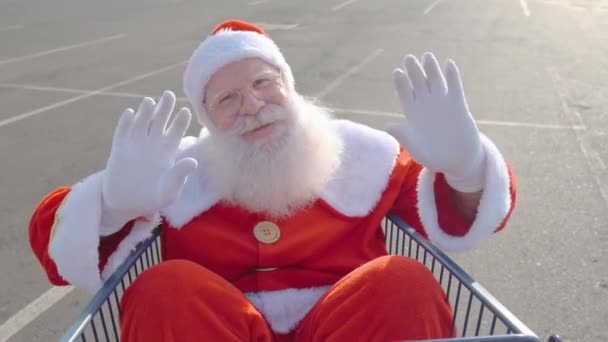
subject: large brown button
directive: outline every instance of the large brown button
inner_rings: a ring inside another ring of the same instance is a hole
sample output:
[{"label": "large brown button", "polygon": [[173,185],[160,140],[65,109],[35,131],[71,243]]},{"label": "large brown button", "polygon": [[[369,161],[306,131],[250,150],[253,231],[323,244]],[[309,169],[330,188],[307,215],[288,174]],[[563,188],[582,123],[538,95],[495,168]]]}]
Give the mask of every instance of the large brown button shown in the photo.
[{"label": "large brown button", "polygon": [[275,224],[271,222],[267,221],[263,221],[255,225],[253,232],[256,239],[260,242],[266,244],[271,244],[277,241],[280,237],[280,231],[279,227]]}]

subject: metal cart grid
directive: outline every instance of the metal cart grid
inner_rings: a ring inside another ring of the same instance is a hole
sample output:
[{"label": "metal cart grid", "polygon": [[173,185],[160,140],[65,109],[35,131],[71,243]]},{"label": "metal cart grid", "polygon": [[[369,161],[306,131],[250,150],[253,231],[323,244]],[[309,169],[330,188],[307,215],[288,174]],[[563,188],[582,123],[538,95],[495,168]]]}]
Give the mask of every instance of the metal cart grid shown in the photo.
[{"label": "metal cart grid", "polygon": [[[437,339],[432,341],[458,342],[541,341],[532,331],[449,257],[410,227],[394,214],[389,214],[383,221],[382,226],[386,239],[388,254],[407,256],[424,264],[433,274],[444,290],[447,298],[453,309],[454,316],[452,327],[455,337],[447,339]],[[75,321],[62,336],[61,341],[119,341],[120,331],[120,314],[119,305],[122,294],[141,272],[161,261],[160,242],[160,227],[157,227],[150,238],[140,244],[137,248],[105,283],[103,287],[89,302]]]}]

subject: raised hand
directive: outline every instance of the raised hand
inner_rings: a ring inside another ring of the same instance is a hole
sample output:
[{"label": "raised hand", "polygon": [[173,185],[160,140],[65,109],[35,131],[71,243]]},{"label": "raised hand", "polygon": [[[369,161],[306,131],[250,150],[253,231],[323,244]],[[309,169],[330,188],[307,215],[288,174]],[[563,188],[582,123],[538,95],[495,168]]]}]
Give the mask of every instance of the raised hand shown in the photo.
[{"label": "raised hand", "polygon": [[180,109],[170,123],[170,117],[174,109],[176,98],[172,92],[165,91],[157,104],[152,98],[144,98],[136,112],[129,108],[122,114],[114,134],[110,156],[105,171],[102,190],[105,221],[122,221],[155,214],[176,200],[182,190],[187,177],[197,166],[197,161],[189,157],[178,161],[175,160],[179,144],[189,125],[191,118],[191,112],[185,108]]},{"label": "raised hand", "polygon": [[484,181],[483,172],[484,155],[477,126],[466,102],[461,80],[456,64],[450,60],[446,63],[445,76],[434,55],[430,53],[424,53],[421,64],[413,55],[408,55],[404,58],[403,69],[395,69],[394,74],[395,86],[399,96],[403,113],[408,121],[404,124],[389,127],[388,132],[394,136],[418,163],[432,171],[444,173],[449,184],[455,189],[467,192],[481,189]]}]

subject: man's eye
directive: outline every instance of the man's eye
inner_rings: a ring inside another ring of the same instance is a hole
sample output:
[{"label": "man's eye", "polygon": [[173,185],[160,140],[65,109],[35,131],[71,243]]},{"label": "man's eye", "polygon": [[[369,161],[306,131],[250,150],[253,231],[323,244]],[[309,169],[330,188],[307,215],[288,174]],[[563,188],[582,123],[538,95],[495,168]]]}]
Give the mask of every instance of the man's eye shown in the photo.
[{"label": "man's eye", "polygon": [[265,75],[256,79],[253,84],[254,87],[263,87],[270,84],[273,80],[273,77],[269,75]]},{"label": "man's eye", "polygon": [[218,104],[225,104],[230,102],[235,99],[236,95],[232,93],[222,97],[218,102]]}]

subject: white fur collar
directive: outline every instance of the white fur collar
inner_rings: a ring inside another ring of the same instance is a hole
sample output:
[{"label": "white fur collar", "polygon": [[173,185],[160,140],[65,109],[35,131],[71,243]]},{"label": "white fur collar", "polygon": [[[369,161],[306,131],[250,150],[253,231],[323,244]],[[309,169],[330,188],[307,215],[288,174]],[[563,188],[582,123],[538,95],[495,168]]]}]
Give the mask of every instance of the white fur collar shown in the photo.
[{"label": "white fur collar", "polygon": [[[399,144],[393,137],[386,133],[360,124],[345,120],[333,120],[332,124],[336,134],[340,136],[344,143],[343,158],[340,165],[320,193],[320,197],[343,215],[353,217],[361,217],[370,213],[376,205],[385,189],[399,153]],[[191,137],[183,138],[177,158],[191,157],[197,159],[199,163],[199,171],[189,177],[180,197],[162,213],[172,227],[179,228],[201,213],[209,209],[223,198],[223,194],[219,193],[213,189],[205,175],[205,162],[201,156],[205,156],[205,150],[208,146],[208,132],[203,128],[199,137]]]}]

